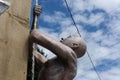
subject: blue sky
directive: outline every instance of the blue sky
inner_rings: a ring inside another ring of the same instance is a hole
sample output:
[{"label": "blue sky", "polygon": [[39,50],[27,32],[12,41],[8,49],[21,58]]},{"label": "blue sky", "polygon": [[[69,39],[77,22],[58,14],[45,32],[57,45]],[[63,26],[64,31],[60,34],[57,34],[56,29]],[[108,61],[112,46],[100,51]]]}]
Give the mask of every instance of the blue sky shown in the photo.
[{"label": "blue sky", "polygon": [[[98,71],[101,78],[101,80],[119,80],[120,78],[120,36],[120,0],[67,0],[71,10],[76,23],[79,28],[80,31],[83,38],[86,42],[87,44],[87,48],[90,55],[97,70]],[[39,3],[42,1],[43,10],[40,17],[39,22],[39,30],[53,37],[57,40],[59,41],[62,36],[63,38],[73,34],[77,34],[77,32],[70,17],[65,5],[64,0],[49,0],[43,1],[45,0],[40,0]],[[99,80],[88,57],[87,54],[82,57],[83,58],[78,59],[78,68],[77,75],[74,80]],[[48,58],[51,58],[53,54],[49,51],[45,49],[44,50],[45,52],[48,56]],[[32,4],[34,4],[35,0],[33,0]]]}]

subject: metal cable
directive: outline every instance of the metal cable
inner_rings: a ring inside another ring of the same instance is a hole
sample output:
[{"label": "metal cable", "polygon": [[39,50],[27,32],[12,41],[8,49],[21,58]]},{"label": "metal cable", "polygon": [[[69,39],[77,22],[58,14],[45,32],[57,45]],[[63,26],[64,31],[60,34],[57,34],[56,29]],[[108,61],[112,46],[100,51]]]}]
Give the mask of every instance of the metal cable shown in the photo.
[{"label": "metal cable", "polygon": [[66,6],[70,14],[71,20],[72,18],[73,23],[75,26],[80,37],[81,37],[81,35],[78,27],[77,26],[72,14],[70,9],[66,0],[64,0],[66,4]]},{"label": "metal cable", "polygon": [[90,56],[89,52],[87,50],[87,54],[93,67],[93,68],[95,71],[99,79],[100,80],[102,80],[97,70],[98,69],[96,69],[91,57]]},{"label": "metal cable", "polygon": [[[64,0],[69,13],[70,13],[70,16],[74,24],[79,35],[81,38],[81,35],[78,27],[77,26],[72,14],[70,8],[69,8],[67,0]],[[99,80],[101,80],[101,78],[97,70],[96,69],[91,57],[90,56],[87,50],[87,54],[93,67],[93,68],[97,75]]]}]

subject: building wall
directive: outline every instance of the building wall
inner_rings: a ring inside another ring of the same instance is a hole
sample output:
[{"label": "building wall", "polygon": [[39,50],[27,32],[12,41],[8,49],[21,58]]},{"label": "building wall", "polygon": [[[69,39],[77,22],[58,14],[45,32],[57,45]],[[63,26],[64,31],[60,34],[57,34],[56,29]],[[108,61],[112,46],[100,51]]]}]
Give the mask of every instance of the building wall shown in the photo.
[{"label": "building wall", "polygon": [[9,0],[7,1],[11,3],[11,6],[6,12],[1,15],[0,16],[0,80],[26,80],[27,69],[27,65],[28,49],[28,43],[29,29],[30,13],[31,0]]}]

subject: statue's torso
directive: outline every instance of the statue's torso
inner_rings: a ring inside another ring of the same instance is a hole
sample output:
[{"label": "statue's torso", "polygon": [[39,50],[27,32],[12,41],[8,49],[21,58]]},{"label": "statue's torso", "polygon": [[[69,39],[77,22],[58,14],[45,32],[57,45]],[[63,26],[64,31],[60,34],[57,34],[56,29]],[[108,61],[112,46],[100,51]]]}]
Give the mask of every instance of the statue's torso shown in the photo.
[{"label": "statue's torso", "polygon": [[57,59],[48,60],[43,67],[39,75],[39,79],[37,80],[73,80],[74,75],[75,77],[76,71],[72,71],[66,67],[68,66],[64,65],[66,64],[64,63],[60,60],[56,58]]}]

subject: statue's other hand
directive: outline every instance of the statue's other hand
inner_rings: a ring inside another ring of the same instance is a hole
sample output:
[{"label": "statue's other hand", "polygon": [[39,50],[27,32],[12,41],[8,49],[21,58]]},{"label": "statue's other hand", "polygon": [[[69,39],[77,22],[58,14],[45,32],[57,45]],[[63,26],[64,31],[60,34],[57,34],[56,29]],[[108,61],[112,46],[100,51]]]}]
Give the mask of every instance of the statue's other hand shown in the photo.
[{"label": "statue's other hand", "polygon": [[35,15],[39,16],[42,10],[42,6],[40,5],[35,5],[34,8],[34,15]]}]

